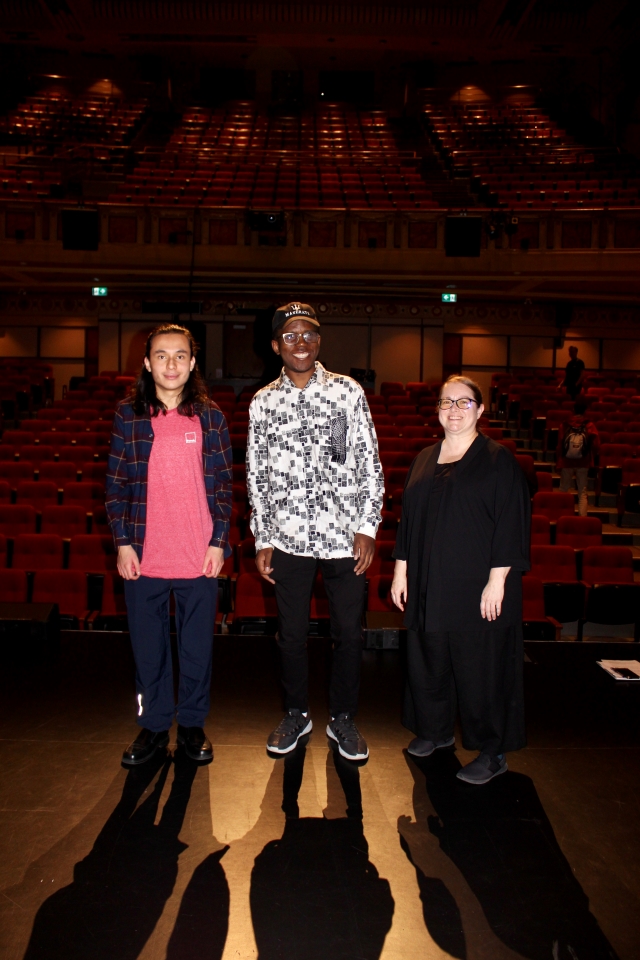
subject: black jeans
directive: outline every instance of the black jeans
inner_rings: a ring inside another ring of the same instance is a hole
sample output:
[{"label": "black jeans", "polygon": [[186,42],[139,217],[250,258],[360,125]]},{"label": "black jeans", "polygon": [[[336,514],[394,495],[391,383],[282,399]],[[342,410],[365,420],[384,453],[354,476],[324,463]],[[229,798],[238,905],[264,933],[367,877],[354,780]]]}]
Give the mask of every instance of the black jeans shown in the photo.
[{"label": "black jeans", "polygon": [[125,580],[124,585],[129,627],[136,668],[136,688],[138,699],[138,725],[157,732],[169,729],[176,713],[170,635],[169,599],[172,590],[174,595],[178,653],[180,670],[177,718],[181,725],[202,727],[209,710],[213,639],[215,624],[218,584],[217,578],[167,579],[142,576],[136,580]]},{"label": "black jeans", "polygon": [[425,633],[407,630],[407,681],[402,724],[423,739],[436,742],[446,740],[453,736],[456,713],[459,708],[464,748],[494,755],[524,747],[526,743],[524,723],[523,686],[523,665],[524,655],[521,630],[515,627],[502,628],[493,625],[479,631],[451,631],[439,633]]},{"label": "black jeans", "polygon": [[289,554],[275,548],[272,557],[273,574],[278,610],[279,632],[278,643],[281,655],[282,673],[286,709],[297,708],[306,713],[308,706],[308,660],[307,647],[310,601],[318,565],[321,569],[329,604],[333,657],[330,687],[330,710],[333,717],[342,712],[355,713],[357,709],[362,651],[362,617],[365,589],[365,576],[353,573],[356,562],[353,557],[319,560],[315,558]]}]

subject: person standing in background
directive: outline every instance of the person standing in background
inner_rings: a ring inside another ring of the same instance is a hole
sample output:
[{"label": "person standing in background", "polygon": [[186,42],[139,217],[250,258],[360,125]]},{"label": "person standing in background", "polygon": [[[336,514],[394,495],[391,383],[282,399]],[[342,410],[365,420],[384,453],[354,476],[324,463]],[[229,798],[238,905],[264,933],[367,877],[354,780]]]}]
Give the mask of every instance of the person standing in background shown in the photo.
[{"label": "person standing in background", "polygon": [[586,404],[578,401],[574,406],[574,416],[564,425],[562,438],[558,444],[557,468],[561,473],[560,490],[567,493],[575,476],[578,495],[578,514],[587,517],[588,503],[588,470],[594,463],[600,449],[600,437],[595,424],[586,417]]},{"label": "person standing in background", "polygon": [[256,563],[259,573],[275,587],[279,621],[278,634],[286,715],[267,740],[268,750],[281,755],[293,751],[300,737],[312,729],[308,700],[308,666],[307,645],[310,599],[319,565],[329,602],[333,648],[328,736],[337,741],[339,751],[346,759],[359,760],[368,757],[368,748],[354,721],[358,701],[362,646],[362,616],[365,593],[365,572],[373,560],[376,534],[381,518],[384,484],[375,431],[363,388],[348,376],[328,372],[317,360],[320,347],[319,323],[312,307],[292,302],[274,312],[272,349],[282,358],[283,369],[279,378],[258,392],[251,401],[247,453],[247,483],[252,510],[251,527],[256,539]]},{"label": "person standing in background", "polygon": [[225,418],[217,406],[210,401],[196,365],[196,343],[187,328],[169,324],[157,328],[148,336],[143,366],[130,398],[119,403],[114,421],[106,482],[106,508],[118,553],[117,566],[124,583],[130,634],[136,666],[136,688],[140,733],[123,754],[122,762],[131,767],[145,762],[169,743],[169,729],[176,714],[170,635],[169,599],[173,591],[180,672],[177,711],[177,739],[192,760],[211,760],[214,752],[203,728],[208,711],[217,596],[217,576],[230,551],[228,535],[232,503],[231,451]]},{"label": "person standing in background", "polygon": [[565,388],[568,394],[574,401],[582,389],[585,378],[585,365],[583,361],[578,358],[578,348],[574,346],[569,346],[569,353],[570,359],[565,368],[565,376],[562,384]]}]

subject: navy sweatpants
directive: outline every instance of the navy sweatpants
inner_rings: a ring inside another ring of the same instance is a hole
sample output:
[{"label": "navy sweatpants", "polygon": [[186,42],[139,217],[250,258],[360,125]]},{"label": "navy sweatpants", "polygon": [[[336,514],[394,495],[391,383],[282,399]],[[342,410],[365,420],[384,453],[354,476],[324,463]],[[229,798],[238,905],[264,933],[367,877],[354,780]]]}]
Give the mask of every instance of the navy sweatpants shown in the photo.
[{"label": "navy sweatpants", "polygon": [[218,586],[217,578],[167,579],[141,576],[136,580],[125,580],[124,584],[130,634],[136,667],[136,689],[138,701],[138,724],[155,732],[167,730],[171,727],[176,711],[170,638],[169,598],[174,593],[179,665],[179,686],[177,710],[177,722],[184,726],[203,726],[209,710],[213,637],[215,622]]}]

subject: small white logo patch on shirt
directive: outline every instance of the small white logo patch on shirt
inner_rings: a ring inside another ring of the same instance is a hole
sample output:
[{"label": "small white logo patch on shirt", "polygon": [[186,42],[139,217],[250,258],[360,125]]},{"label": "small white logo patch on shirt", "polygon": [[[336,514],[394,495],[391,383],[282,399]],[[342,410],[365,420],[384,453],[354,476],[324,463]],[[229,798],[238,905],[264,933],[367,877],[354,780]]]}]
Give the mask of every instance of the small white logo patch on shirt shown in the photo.
[{"label": "small white logo patch on shirt", "polygon": [[197,439],[195,430],[192,432],[185,432],[185,442],[188,443],[196,443],[196,439]]}]

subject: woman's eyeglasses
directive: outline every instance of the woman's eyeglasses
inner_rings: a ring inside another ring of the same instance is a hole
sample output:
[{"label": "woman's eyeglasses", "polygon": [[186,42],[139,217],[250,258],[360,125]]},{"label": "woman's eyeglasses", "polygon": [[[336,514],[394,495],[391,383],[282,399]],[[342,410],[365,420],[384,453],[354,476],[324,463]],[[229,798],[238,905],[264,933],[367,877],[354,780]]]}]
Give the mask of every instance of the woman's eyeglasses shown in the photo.
[{"label": "woman's eyeglasses", "polygon": [[307,331],[300,333],[292,332],[281,334],[281,339],[288,345],[297,344],[301,338],[304,342],[308,344],[313,343],[317,343],[319,339],[319,334],[314,331]]},{"label": "woman's eyeglasses", "polygon": [[456,400],[453,400],[449,398],[441,398],[436,402],[440,409],[445,410],[449,410],[455,403],[459,409],[468,410],[472,404],[478,402],[470,398],[460,398]]}]

